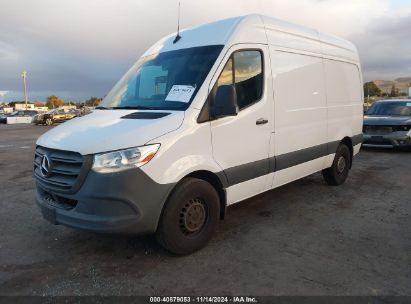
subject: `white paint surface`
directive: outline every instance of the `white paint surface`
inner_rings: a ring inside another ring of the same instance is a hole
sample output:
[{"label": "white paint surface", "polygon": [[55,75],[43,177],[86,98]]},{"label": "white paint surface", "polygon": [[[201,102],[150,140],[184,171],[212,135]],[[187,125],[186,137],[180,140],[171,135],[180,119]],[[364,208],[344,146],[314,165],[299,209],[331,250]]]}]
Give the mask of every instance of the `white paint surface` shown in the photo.
[{"label": "white paint surface", "polygon": [[22,123],[26,124],[31,123],[33,118],[29,116],[25,116],[23,117],[7,117],[7,124],[22,124]]}]

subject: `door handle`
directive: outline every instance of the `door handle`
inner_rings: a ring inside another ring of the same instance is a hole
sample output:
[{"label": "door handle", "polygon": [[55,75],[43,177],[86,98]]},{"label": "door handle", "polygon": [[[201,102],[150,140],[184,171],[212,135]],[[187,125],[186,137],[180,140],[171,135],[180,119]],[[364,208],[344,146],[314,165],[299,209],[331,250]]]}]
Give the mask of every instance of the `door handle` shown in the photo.
[{"label": "door handle", "polygon": [[262,125],[268,123],[268,120],[263,118],[261,118],[256,121],[256,125]]}]

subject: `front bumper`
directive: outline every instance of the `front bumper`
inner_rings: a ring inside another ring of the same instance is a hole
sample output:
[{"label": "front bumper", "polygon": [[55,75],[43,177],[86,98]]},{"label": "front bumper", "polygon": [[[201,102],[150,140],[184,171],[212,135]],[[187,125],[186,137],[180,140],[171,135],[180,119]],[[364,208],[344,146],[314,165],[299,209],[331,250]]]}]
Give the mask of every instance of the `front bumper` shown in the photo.
[{"label": "front bumper", "polygon": [[363,142],[364,145],[389,146],[396,147],[411,147],[411,137],[408,135],[409,131],[397,131],[392,133],[384,134],[374,134],[364,133],[363,136],[364,139]]},{"label": "front bumper", "polygon": [[151,233],[156,231],[163,206],[174,184],[157,184],[140,169],[136,168],[117,173],[101,174],[90,171],[80,189],[75,194],[66,194],[45,188],[44,185],[37,184],[36,202],[39,206],[44,218],[55,224],[61,224],[75,228],[97,232],[123,234],[138,234]]}]

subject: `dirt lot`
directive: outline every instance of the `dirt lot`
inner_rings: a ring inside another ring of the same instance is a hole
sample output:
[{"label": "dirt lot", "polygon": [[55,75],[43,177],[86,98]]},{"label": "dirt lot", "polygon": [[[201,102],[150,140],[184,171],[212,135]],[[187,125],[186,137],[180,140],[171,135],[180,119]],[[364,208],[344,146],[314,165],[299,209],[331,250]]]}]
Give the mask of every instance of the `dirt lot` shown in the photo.
[{"label": "dirt lot", "polygon": [[101,235],[73,230],[62,226],[54,226],[43,220],[34,201],[34,182],[31,176],[33,152],[36,138],[46,131],[47,127],[0,125],[0,295],[177,295],[239,295],[411,295],[411,152],[364,149],[356,159],[347,183],[339,187],[328,187],[318,173],[229,208],[227,219],[222,222],[215,237],[205,249],[186,257],[173,257],[159,247],[151,237],[124,237]]}]

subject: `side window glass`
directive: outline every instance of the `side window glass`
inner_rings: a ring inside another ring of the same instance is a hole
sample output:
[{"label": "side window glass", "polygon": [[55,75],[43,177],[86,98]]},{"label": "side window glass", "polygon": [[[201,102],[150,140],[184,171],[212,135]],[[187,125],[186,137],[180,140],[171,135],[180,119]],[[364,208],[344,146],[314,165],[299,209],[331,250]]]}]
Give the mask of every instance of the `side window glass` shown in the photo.
[{"label": "side window glass", "polygon": [[251,51],[240,51],[234,53],[234,76],[237,95],[237,102],[240,110],[245,107],[257,101],[261,98],[263,85],[262,62],[262,56],[260,51],[249,50]]},{"label": "side window glass", "polygon": [[217,87],[224,85],[232,85],[233,83],[233,62],[231,57],[227,62],[217,81]]}]

